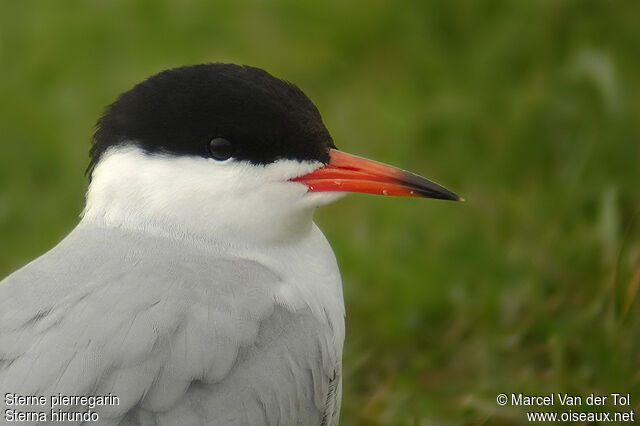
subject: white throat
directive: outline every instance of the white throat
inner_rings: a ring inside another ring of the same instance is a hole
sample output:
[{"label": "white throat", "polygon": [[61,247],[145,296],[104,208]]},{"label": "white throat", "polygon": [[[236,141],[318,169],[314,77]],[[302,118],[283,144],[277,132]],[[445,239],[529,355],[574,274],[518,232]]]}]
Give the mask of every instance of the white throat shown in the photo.
[{"label": "white throat", "polygon": [[318,162],[301,162],[293,160],[282,160],[263,166],[233,160],[221,161],[198,157],[177,156],[168,154],[147,154],[137,147],[129,145],[121,148],[112,148],[105,153],[94,170],[87,194],[82,223],[135,230],[164,235],[175,238],[205,240],[240,246],[283,243],[300,238],[311,231],[313,210],[318,206],[332,202],[341,197],[341,193],[308,193],[305,185],[289,180],[323,166]]}]

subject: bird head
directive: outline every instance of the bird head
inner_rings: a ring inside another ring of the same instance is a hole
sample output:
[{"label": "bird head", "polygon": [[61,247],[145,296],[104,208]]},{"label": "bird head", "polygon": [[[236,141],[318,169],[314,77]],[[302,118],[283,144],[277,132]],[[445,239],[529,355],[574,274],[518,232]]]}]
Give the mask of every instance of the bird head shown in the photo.
[{"label": "bird head", "polygon": [[299,88],[258,68],[218,63],[168,69],[147,79],[123,94],[107,108],[97,124],[88,172],[91,180],[82,220],[113,226],[185,236],[223,238],[229,241],[283,241],[298,236],[311,226],[312,212],[316,207],[336,200],[347,192],[356,192],[459,200],[458,196],[436,183],[400,169],[345,153],[337,149],[316,107]]}]

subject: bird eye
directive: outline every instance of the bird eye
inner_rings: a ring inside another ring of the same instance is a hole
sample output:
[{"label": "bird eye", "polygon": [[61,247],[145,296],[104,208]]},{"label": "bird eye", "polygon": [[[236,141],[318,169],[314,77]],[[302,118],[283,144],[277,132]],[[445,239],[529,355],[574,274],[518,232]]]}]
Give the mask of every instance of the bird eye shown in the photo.
[{"label": "bird eye", "polygon": [[234,149],[232,144],[227,140],[223,138],[213,138],[209,143],[208,148],[208,152],[210,156],[214,159],[219,161],[223,161],[228,159],[232,157]]}]

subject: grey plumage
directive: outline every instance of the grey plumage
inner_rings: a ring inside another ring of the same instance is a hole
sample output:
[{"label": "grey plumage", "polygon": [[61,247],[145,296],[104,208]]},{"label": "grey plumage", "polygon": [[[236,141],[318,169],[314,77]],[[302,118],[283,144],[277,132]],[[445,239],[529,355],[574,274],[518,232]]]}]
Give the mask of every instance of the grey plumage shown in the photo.
[{"label": "grey plumage", "polygon": [[282,282],[279,275],[258,261],[225,255],[192,241],[181,242],[145,233],[85,225],[77,228],[56,247],[0,283],[0,390],[21,395],[116,395],[120,397],[120,406],[95,407],[103,424],[252,424],[294,424],[291,419],[308,419],[304,424],[336,424],[339,407],[341,347],[336,348],[331,322],[312,313],[309,308],[290,308],[273,298]]}]

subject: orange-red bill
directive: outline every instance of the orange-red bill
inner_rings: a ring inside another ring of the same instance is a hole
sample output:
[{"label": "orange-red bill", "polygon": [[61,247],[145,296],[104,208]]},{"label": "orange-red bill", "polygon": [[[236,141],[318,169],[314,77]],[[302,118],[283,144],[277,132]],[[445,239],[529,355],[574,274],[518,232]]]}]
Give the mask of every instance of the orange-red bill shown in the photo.
[{"label": "orange-red bill", "polygon": [[413,173],[385,164],[342,152],[335,149],[330,149],[330,160],[328,164],[308,174],[292,179],[293,181],[306,184],[310,192],[334,191],[349,192],[357,192],[383,195],[400,196],[409,196],[450,200],[457,201],[461,200],[459,196],[438,184]]}]

